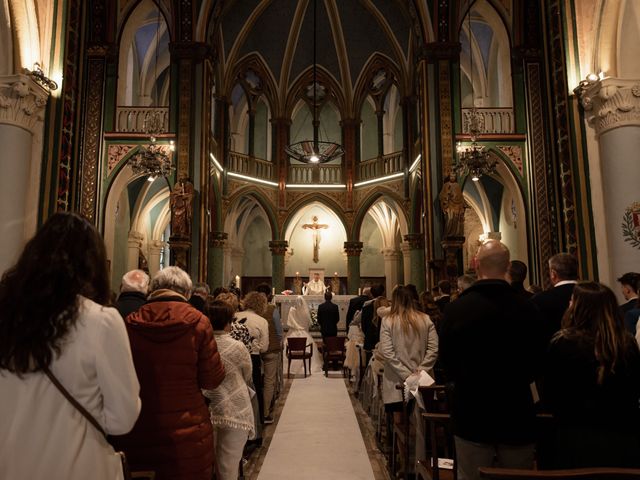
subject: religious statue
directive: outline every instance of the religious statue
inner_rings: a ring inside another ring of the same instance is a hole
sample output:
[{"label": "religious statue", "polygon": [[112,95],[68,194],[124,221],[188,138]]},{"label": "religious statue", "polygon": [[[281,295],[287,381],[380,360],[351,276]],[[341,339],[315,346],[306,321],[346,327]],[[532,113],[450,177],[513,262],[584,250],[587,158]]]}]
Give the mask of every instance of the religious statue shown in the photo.
[{"label": "religious statue", "polygon": [[326,289],[324,282],[320,280],[320,275],[317,271],[313,275],[313,280],[310,280],[303,288],[303,295],[323,295]]},{"label": "religious statue", "polygon": [[172,237],[185,238],[189,238],[191,234],[193,207],[194,188],[192,183],[187,180],[183,179],[176,184],[170,196],[170,203],[172,216],[171,219],[171,233]]},{"label": "religious statue", "polygon": [[441,207],[445,217],[444,237],[464,237],[464,224],[465,208],[463,196],[461,188],[457,181],[455,173],[451,171],[448,180],[444,185],[439,195]]},{"label": "religious statue", "polygon": [[313,247],[313,262],[318,264],[319,260],[319,247],[321,239],[320,229],[328,229],[330,225],[322,224],[318,224],[318,217],[313,215],[312,219],[313,223],[301,225],[303,229],[309,229],[312,231]]}]

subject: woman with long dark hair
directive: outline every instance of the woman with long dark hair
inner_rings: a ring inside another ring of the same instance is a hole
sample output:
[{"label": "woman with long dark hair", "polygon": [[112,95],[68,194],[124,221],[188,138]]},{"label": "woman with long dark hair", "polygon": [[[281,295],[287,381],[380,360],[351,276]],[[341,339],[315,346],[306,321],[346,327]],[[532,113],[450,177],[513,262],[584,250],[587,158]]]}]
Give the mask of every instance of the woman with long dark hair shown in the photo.
[{"label": "woman with long dark hair", "polygon": [[109,434],[124,434],[132,428],[140,411],[139,387],[124,323],[115,309],[105,307],[110,297],[108,274],[104,243],[95,228],[83,218],[71,213],[57,213],[50,218],[27,244],[17,263],[5,273],[0,281],[0,417],[0,478],[86,478],[110,480],[122,478],[120,459],[98,429],[91,424],[54,384],[55,379]]},{"label": "woman with long dark hair", "polygon": [[557,433],[555,441],[555,463],[558,468],[599,467],[640,467],[640,431],[638,402],[640,398],[640,352],[634,338],[625,330],[614,293],[606,286],[593,282],[583,282],[576,285],[570,305],[562,321],[562,329],[552,338],[546,361],[544,383],[544,398],[557,423]]}]

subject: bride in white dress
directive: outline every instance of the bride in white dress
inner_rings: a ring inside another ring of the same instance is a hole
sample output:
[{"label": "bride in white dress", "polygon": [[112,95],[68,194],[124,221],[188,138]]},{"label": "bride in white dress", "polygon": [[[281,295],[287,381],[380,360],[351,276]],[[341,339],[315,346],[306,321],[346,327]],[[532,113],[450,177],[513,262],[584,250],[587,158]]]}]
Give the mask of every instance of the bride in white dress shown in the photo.
[{"label": "bride in white dress", "polygon": [[309,308],[303,296],[298,296],[296,300],[295,305],[290,308],[287,319],[288,328],[287,337],[299,337],[307,339],[307,344],[313,344],[313,353],[311,361],[311,372],[323,372],[323,359],[312,337],[309,332],[309,327],[311,323],[311,317]]}]

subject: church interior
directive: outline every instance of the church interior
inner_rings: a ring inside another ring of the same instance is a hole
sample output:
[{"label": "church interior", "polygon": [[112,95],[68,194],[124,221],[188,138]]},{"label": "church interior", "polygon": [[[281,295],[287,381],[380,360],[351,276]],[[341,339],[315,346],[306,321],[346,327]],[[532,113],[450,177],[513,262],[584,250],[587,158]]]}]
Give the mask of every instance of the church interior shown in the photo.
[{"label": "church interior", "polygon": [[[178,266],[211,289],[233,286],[246,293],[267,282],[283,306],[311,282],[315,272],[345,303],[371,285],[384,284],[388,298],[396,285],[414,284],[418,292],[431,291],[441,281],[476,273],[475,253],[486,240],[498,240],[529,269],[526,284],[550,288],[549,258],[564,251],[577,258],[578,278],[610,285],[622,301],[616,278],[640,266],[640,1],[634,0],[3,0],[0,4],[0,272],[14,265],[27,242],[55,212],[76,212],[93,224],[104,239],[112,291],[117,294],[124,273],[140,268],[152,277],[169,266]],[[363,404],[348,418],[331,419],[336,429],[348,424],[365,437],[364,458],[370,458],[384,427],[379,407]],[[275,435],[265,460],[249,462],[246,478],[289,478],[278,461],[300,437]],[[323,379],[315,373],[310,388],[300,394],[301,369],[292,385],[285,375],[286,408],[306,408]],[[358,472],[334,473],[335,478],[391,478],[382,454]],[[346,388],[326,395],[331,408],[352,408]],[[291,430],[299,420],[290,413],[280,421]],[[336,460],[344,472],[354,465]]]}]

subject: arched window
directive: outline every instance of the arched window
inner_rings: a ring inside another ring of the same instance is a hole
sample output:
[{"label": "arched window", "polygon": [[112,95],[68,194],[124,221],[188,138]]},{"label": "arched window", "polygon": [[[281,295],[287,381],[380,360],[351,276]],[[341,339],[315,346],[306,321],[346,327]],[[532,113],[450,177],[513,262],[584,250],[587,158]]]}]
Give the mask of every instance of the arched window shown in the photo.
[{"label": "arched window", "polygon": [[[294,109],[292,114],[291,137],[290,142],[291,144],[302,141],[313,139],[313,113],[309,105],[305,102],[300,100]],[[333,103],[327,102],[321,108],[319,114],[320,125],[319,140],[332,142],[342,144],[342,134],[340,124],[341,119],[339,112]],[[330,164],[337,164],[341,163],[341,157],[330,162]],[[291,162],[300,163],[292,159]]]},{"label": "arched window", "polygon": [[170,37],[165,18],[152,0],[143,0],[131,14],[122,32],[119,51],[118,80],[118,106],[169,106],[170,78],[170,55],[168,46],[170,41]]},{"label": "arched window", "polygon": [[378,157],[378,128],[375,104],[371,96],[367,96],[367,97],[363,104],[361,111],[361,124],[360,139],[361,147],[360,149],[362,162],[363,161]]}]

